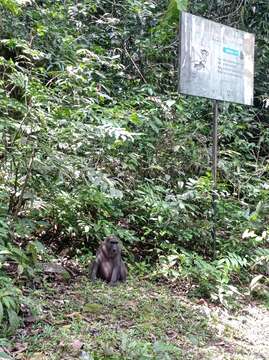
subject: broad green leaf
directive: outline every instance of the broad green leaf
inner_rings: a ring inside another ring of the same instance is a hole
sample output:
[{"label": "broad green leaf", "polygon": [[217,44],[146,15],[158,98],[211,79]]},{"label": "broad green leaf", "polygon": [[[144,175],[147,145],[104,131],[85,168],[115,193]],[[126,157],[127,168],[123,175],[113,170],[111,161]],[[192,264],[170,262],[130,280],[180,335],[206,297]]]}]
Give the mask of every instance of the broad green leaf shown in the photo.
[{"label": "broad green leaf", "polygon": [[14,310],[10,309],[7,310],[8,315],[9,325],[10,325],[10,329],[13,331],[18,327],[20,323],[20,319]]},{"label": "broad green leaf", "polygon": [[263,276],[264,275],[260,274],[256,276],[251,280],[249,287],[251,292],[252,291],[253,291],[258,284],[259,282],[263,277]]},{"label": "broad green leaf", "polygon": [[1,360],[4,359],[8,360],[12,360],[14,358],[11,357],[6,353],[2,351],[0,351],[0,358]]},{"label": "broad green leaf", "polygon": [[3,305],[1,301],[1,297],[0,299],[0,324],[1,324],[3,320],[4,312]]}]

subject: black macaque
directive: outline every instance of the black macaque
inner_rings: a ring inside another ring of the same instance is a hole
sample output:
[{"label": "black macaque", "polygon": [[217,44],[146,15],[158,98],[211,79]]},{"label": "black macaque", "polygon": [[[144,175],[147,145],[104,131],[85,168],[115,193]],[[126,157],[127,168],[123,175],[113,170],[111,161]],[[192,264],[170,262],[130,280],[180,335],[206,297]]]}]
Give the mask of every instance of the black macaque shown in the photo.
[{"label": "black macaque", "polygon": [[115,285],[119,281],[125,281],[127,276],[127,270],[125,265],[122,260],[121,255],[121,250],[118,238],[112,235],[105,238],[99,247],[96,254],[96,258],[91,265],[90,270],[90,277],[92,281],[96,281],[97,277],[107,282],[111,285]]}]

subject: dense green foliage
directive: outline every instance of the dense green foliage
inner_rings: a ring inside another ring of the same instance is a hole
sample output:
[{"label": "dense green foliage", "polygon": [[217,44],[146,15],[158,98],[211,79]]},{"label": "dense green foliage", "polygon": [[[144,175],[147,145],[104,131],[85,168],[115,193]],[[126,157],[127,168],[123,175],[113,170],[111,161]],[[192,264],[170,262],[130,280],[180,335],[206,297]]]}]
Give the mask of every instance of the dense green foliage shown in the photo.
[{"label": "dense green foliage", "polygon": [[[154,276],[174,279],[191,278],[200,285],[199,292],[208,295],[213,293],[220,301],[235,289],[229,284],[236,279],[250,281],[250,271],[264,274],[268,263],[269,195],[268,173],[269,131],[265,105],[268,98],[268,62],[269,56],[268,1],[249,1],[245,3],[209,1],[160,1],[124,0],[116,2],[104,0],[70,1],[46,1],[24,2],[22,8],[13,1],[1,1],[0,84],[0,159],[0,244],[0,275],[6,283],[0,294],[0,313],[15,326],[15,322],[10,318],[20,309],[16,301],[4,301],[5,287],[11,281],[8,277],[10,264],[17,264],[17,275],[31,275],[31,267],[43,250],[41,243],[52,244],[57,251],[70,247],[70,254],[92,251],[105,234],[115,233],[121,238],[131,261],[136,268],[147,270],[147,263],[157,264]],[[178,11],[188,7],[190,11],[251,32],[256,33],[256,62],[255,107],[249,108],[231,104],[223,104],[220,117],[218,192],[217,259],[212,262],[211,225],[211,182],[210,159],[212,110],[209,100],[181,96],[177,94],[177,43]],[[143,259],[144,263],[134,264]]]}]

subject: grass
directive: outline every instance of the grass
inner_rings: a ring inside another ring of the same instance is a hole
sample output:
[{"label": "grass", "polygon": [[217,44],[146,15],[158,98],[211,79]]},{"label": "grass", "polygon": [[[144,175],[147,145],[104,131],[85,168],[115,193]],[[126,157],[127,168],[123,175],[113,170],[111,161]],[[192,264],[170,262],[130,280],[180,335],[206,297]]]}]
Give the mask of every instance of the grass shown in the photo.
[{"label": "grass", "polygon": [[[259,359],[252,348],[246,347],[244,336],[239,334],[238,328],[229,321],[231,315],[217,307],[209,306],[204,302],[191,301],[177,291],[170,289],[164,285],[151,283],[140,279],[129,279],[127,283],[112,287],[100,282],[93,284],[84,276],[68,284],[59,282],[46,283],[46,289],[34,290],[31,295],[36,305],[38,315],[36,321],[18,331],[14,340],[23,350],[14,353],[16,359],[30,360],[57,360],[80,359],[84,360],[101,359],[161,359],[234,359]],[[265,342],[265,354],[268,349]]]}]

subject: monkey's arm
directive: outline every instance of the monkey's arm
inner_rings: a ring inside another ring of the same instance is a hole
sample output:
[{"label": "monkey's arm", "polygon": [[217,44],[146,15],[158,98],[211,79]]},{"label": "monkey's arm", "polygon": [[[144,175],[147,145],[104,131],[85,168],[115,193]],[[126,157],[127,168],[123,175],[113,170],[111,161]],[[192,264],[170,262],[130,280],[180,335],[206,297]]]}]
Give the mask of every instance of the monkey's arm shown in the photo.
[{"label": "monkey's arm", "polygon": [[124,282],[125,280],[126,282],[127,274],[127,269],[124,263],[122,262],[124,261],[121,261],[120,272],[120,278],[119,280]]},{"label": "monkey's arm", "polygon": [[93,282],[95,282],[97,278],[97,273],[99,265],[99,263],[98,258],[94,261],[93,262],[90,267],[90,277]]}]

